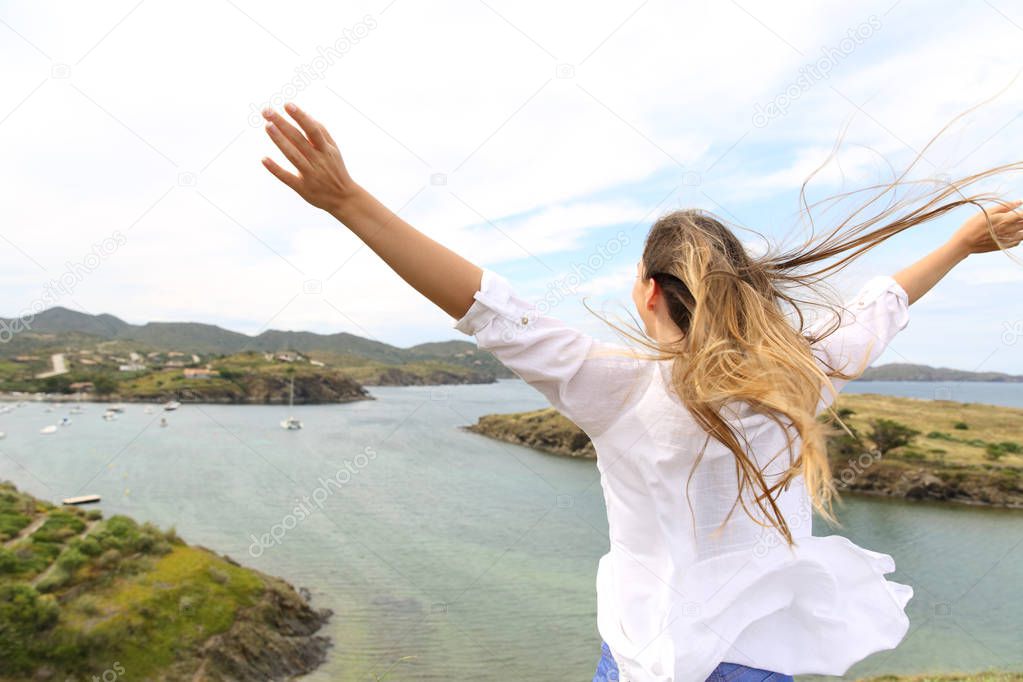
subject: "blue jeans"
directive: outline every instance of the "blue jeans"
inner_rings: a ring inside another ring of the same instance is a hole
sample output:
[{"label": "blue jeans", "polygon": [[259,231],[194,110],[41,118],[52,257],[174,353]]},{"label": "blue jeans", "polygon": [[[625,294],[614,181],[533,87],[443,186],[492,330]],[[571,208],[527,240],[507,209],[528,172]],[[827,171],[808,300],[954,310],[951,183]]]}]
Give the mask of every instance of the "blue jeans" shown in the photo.
[{"label": "blue jeans", "polygon": [[[707,679],[707,682],[793,682],[793,677],[733,663],[723,663],[715,669]],[[619,678],[618,668],[606,643],[601,642],[602,655],[598,663],[593,682],[618,682]]]}]

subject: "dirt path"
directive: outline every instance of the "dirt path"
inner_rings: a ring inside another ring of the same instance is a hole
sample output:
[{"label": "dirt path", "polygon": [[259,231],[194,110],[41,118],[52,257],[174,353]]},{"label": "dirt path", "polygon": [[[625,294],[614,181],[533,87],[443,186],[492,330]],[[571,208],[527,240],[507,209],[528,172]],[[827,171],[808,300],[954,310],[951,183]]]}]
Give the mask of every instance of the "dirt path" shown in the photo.
[{"label": "dirt path", "polygon": [[[57,563],[56,558],[46,569],[33,578],[30,584],[34,587],[38,585],[41,581],[55,570]],[[82,532],[66,541],[62,547],[66,548],[69,542],[75,538],[83,538],[89,534],[92,530],[101,520],[91,520],[86,525]],[[57,558],[59,558],[59,553]]]},{"label": "dirt path", "polygon": [[43,525],[48,517],[46,513],[40,515],[23,528],[17,535],[6,542],[4,546],[8,548],[19,541],[32,535]]},{"label": "dirt path", "polygon": [[40,373],[36,375],[36,378],[41,379],[66,374],[68,371],[63,353],[58,353],[51,356],[51,361],[53,368],[51,371]]}]

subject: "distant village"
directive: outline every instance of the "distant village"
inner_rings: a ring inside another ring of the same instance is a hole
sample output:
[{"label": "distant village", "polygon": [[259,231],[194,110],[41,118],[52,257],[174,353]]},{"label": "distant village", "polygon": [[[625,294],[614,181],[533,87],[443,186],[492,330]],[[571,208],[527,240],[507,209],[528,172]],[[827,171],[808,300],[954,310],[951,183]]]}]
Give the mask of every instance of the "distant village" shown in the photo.
[{"label": "distant village", "polygon": [[[126,357],[122,354],[107,354],[100,350],[84,349],[50,355],[51,369],[34,374],[36,379],[45,379],[70,373],[73,366],[100,371],[114,371],[125,373],[142,373],[180,369],[183,378],[199,380],[215,378],[221,373],[211,367],[214,357],[176,351],[156,351],[143,354],[131,351]],[[292,351],[265,352],[261,354],[266,362],[305,363],[318,367],[324,367],[326,363],[311,359],[300,353]],[[46,360],[46,355],[19,355],[9,359],[17,363],[37,365]],[[90,381],[79,381],[69,384],[70,391],[87,394],[95,389],[94,383]]]}]

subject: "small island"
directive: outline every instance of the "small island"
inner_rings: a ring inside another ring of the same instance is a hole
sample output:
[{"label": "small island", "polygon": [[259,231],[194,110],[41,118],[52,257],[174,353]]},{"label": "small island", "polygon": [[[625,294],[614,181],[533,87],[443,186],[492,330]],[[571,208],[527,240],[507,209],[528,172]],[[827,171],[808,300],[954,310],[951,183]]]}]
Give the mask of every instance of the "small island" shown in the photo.
[{"label": "small island", "polygon": [[[1023,508],[1023,409],[941,400],[925,400],[873,394],[842,394],[835,406],[836,412],[853,433],[852,437],[837,427],[827,444],[833,473],[839,493],[858,493],[917,500],[925,499],[968,504]],[[475,433],[557,455],[587,459],[595,458],[594,447],[584,432],[552,408],[532,412],[484,416],[466,429]],[[830,421],[829,415],[821,415],[821,420]]]},{"label": "small island", "polygon": [[12,484],[0,481],[0,681],[33,679],[58,682],[99,679],[223,681],[245,679],[286,680],[312,671],[324,661],[330,641],[317,633],[332,614],[311,608],[306,597],[284,581],[241,566],[229,558],[183,542],[173,530],[165,531],[120,515],[104,519],[98,511],[55,506],[17,490]]}]

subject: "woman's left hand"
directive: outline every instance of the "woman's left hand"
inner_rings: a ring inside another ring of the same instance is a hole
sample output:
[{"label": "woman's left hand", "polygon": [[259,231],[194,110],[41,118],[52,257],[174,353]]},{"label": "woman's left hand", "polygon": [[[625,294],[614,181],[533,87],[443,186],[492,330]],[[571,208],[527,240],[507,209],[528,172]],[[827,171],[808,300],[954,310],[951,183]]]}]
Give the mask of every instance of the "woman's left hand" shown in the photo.
[{"label": "woman's left hand", "polygon": [[275,144],[298,171],[297,175],[286,170],[270,158],[263,158],[262,163],[271,173],[312,205],[336,215],[343,213],[344,205],[362,189],[352,179],[345,165],[339,149],[327,130],[318,122],[293,103],[287,103],[284,108],[300,127],[301,131],[274,109],[266,109],[262,114],[267,121],[266,131]]}]

